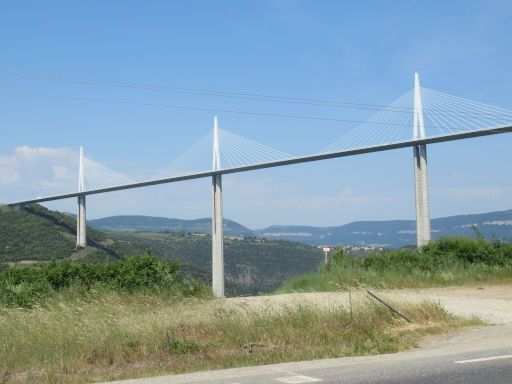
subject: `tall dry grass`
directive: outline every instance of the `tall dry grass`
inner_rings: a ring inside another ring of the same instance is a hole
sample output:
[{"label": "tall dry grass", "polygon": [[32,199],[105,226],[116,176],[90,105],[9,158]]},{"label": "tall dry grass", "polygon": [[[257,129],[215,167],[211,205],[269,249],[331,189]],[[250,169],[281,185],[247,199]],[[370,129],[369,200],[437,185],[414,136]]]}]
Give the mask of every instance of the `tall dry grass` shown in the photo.
[{"label": "tall dry grass", "polygon": [[226,300],[175,299],[170,301],[151,295],[91,292],[85,296],[70,296],[54,297],[43,305],[37,305],[30,309],[0,308],[0,383],[79,383],[163,374],[289,361],[392,352],[413,347],[424,334],[444,332],[468,324],[451,316],[436,304],[428,303],[403,307],[416,323],[411,326],[374,303],[364,301],[351,308],[339,306],[325,308],[301,305],[266,308],[235,305]]}]

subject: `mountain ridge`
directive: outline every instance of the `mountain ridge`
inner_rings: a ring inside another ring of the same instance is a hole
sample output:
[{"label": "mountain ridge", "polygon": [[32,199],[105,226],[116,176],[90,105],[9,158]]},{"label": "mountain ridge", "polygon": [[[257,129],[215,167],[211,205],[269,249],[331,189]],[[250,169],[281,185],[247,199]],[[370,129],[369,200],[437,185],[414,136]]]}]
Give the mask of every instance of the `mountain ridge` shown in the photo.
[{"label": "mountain ridge", "polygon": [[[224,219],[225,236],[250,236],[299,242],[310,245],[338,245],[375,246],[391,248],[398,248],[416,243],[416,227],[415,220],[404,220],[356,221],[339,226],[318,227],[303,225],[273,225],[260,229],[252,230],[232,220]],[[445,236],[466,236],[475,237],[481,235],[489,239],[499,239],[508,242],[512,241],[512,210],[456,215],[431,219],[432,235],[433,239]],[[95,228],[104,230],[161,231],[178,231],[187,232],[210,233],[211,229],[211,218],[205,218],[188,220],[138,215],[140,216],[113,216],[89,221],[89,225]],[[137,225],[133,218],[143,222],[147,220],[150,224]]]},{"label": "mountain ridge", "polygon": [[[161,232],[167,231],[172,232],[187,232],[210,233],[211,229],[211,218],[185,219],[169,218],[157,216],[131,215],[119,215],[101,218],[88,221],[88,225],[98,229],[116,231],[147,231],[149,232],[157,230]],[[228,219],[224,219],[224,227],[231,235],[242,235],[251,236],[254,232],[240,224]]]}]

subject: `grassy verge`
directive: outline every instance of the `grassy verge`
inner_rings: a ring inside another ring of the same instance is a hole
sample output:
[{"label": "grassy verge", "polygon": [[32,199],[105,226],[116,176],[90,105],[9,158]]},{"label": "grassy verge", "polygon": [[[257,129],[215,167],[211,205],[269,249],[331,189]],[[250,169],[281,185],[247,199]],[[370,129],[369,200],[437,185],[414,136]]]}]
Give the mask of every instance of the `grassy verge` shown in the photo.
[{"label": "grassy verge", "polygon": [[57,296],[29,309],[13,308],[0,309],[0,381],[7,383],[79,383],[201,370],[300,360],[394,352],[414,347],[424,335],[445,332],[474,323],[454,318],[437,305],[427,302],[417,305],[400,306],[416,321],[411,326],[379,306],[370,302],[361,303],[352,308],[338,307],[324,308],[304,306],[284,307],[278,310],[247,308],[233,305],[228,302],[191,299],[168,300],[153,295],[90,291],[81,297]]},{"label": "grassy verge", "polygon": [[298,276],[289,280],[277,291],[278,293],[308,291],[334,291],[350,287],[403,288],[423,288],[439,286],[470,285],[485,283],[490,284],[505,284],[512,283],[512,245],[499,242],[487,242],[481,239],[457,238],[444,238],[431,243],[420,250],[408,249],[372,253],[360,259],[351,259],[346,256],[341,249],[334,252],[331,268],[317,273],[311,273]]}]

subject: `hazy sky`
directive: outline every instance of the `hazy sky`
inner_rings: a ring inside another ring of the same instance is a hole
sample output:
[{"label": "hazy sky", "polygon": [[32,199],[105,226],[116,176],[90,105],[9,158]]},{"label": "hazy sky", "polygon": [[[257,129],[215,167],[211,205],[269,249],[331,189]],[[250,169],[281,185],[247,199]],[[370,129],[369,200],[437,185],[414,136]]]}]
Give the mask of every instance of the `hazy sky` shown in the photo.
[{"label": "hazy sky", "polygon": [[[512,108],[512,48],[509,26],[512,15],[511,1],[255,1],[1,1],[0,26],[0,202],[76,190],[78,146],[84,145],[87,156],[133,179],[163,168],[210,130],[215,112],[99,102],[86,99],[111,99],[141,103],[305,115],[357,120],[371,117],[371,111],[328,108],[85,84],[12,76],[7,71],[189,88],[377,104],[387,104],[412,88],[414,71],[419,71],[426,87],[505,108]],[[354,220],[414,219],[412,149],[394,151],[228,176],[224,178],[224,215],[252,228],[275,224],[340,225]],[[432,217],[512,208],[512,134],[428,146]],[[210,217],[210,179],[88,197],[88,218],[122,214],[140,214],[184,218]],[[237,114],[218,112],[221,128],[292,154],[317,152],[356,126],[350,123]],[[62,210],[75,211],[76,201],[70,200],[47,205]],[[49,97],[45,95],[77,97],[73,99]]]}]

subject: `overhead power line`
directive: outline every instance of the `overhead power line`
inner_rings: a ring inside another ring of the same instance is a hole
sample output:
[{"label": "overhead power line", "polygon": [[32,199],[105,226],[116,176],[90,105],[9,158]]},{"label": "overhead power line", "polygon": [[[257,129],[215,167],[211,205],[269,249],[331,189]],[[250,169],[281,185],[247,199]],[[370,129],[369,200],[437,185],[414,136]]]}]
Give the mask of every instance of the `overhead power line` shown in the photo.
[{"label": "overhead power line", "polygon": [[[399,105],[395,103],[385,106],[374,104],[367,104],[326,100],[305,99],[264,95],[248,93],[231,92],[158,85],[132,83],[73,77],[56,76],[4,70],[0,71],[0,75],[7,75],[33,79],[38,79],[69,82],[75,82],[88,84],[161,91],[181,92],[212,96],[239,98],[261,101],[267,101],[344,108],[351,108],[382,111],[405,114],[411,114],[415,108],[405,104]],[[287,114],[245,111],[204,107],[196,107],[151,103],[136,102],[75,96],[61,96],[41,93],[5,91],[4,92],[56,98],[115,103],[128,104],[143,106],[162,107],[193,110],[220,112],[301,119],[360,123],[364,121],[323,117],[317,116],[293,115]],[[467,108],[463,111],[448,110],[444,104],[435,104],[434,108],[423,107],[424,114],[431,115],[434,120],[436,115],[441,119],[455,116],[473,118],[484,118],[488,117],[499,119],[504,117],[510,118],[512,111],[470,101],[452,96],[452,98],[470,103],[471,108]],[[436,92],[423,87],[422,91],[427,93]],[[364,122],[371,124],[371,120]]]},{"label": "overhead power line", "polygon": [[[2,70],[0,75],[5,76],[11,76],[30,79],[45,80],[93,85],[117,87],[152,91],[181,93],[217,97],[269,102],[317,106],[332,108],[359,109],[364,110],[379,111],[383,108],[387,108],[390,111],[402,113],[411,113],[415,107],[403,106],[393,106],[378,104],[361,103],[335,100],[290,97],[239,92],[222,91],[199,88],[192,88],[164,85],[126,82],[77,77],[50,75],[8,70]],[[440,108],[424,108],[424,113],[437,114],[451,114],[454,112],[446,109]],[[471,111],[458,114],[465,115],[475,114],[473,115],[481,116]],[[500,108],[494,108],[497,110],[502,110],[508,115],[511,111]],[[493,115],[499,115],[495,111]]]},{"label": "overhead power line", "polygon": [[[108,86],[152,91],[185,93],[199,95],[230,98],[258,101],[274,102],[328,107],[335,108],[349,108],[371,110],[379,110],[386,105],[361,103],[321,99],[301,98],[238,92],[211,90],[199,88],[189,88],[165,85],[136,83],[75,77],[49,75],[15,71],[3,70],[0,75],[42,80],[47,80],[63,82],[68,82],[92,85]],[[410,110],[413,108],[405,108],[401,108]]]},{"label": "overhead power line", "polygon": [[[286,118],[336,122],[351,123],[364,123],[370,125],[382,125],[382,122],[366,120],[341,119],[316,116],[283,114],[267,112],[248,111],[229,109],[206,107],[196,107],[180,105],[138,102],[123,100],[96,98],[77,96],[69,96],[49,94],[43,93],[25,92],[6,90],[0,90],[0,93],[28,96],[44,97],[57,99],[61,99],[75,101],[98,102],[125,105],[133,105],[147,107],[163,108],[211,112],[239,114],[258,116]],[[391,125],[408,127],[410,124],[389,123],[385,125]],[[430,126],[430,128],[440,128],[435,126]]]}]

